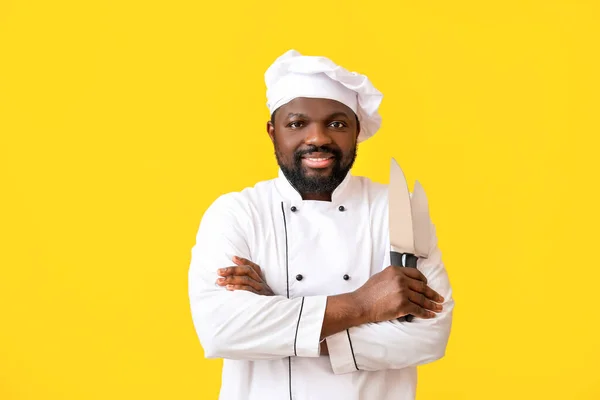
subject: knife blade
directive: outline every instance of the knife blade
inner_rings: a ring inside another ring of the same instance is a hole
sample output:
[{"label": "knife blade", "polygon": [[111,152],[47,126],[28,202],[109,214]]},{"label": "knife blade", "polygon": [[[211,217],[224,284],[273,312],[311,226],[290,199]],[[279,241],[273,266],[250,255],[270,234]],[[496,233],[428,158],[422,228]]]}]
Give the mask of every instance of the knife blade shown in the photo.
[{"label": "knife blade", "polygon": [[396,160],[392,157],[390,171],[389,194],[389,222],[391,253],[391,265],[415,267],[416,258],[415,256],[412,214],[410,195],[405,177],[403,172]]},{"label": "knife blade", "polygon": [[426,194],[423,187],[418,180],[416,181],[414,187],[411,199],[411,205],[413,224],[413,228],[415,255],[419,258],[427,258],[431,241],[431,225],[428,201]]},{"label": "knife blade", "polygon": [[[416,268],[418,259],[415,255],[415,249],[413,229],[413,221],[411,203],[411,198],[404,173],[394,158],[392,157],[390,171],[390,180],[388,188],[389,216],[390,254],[390,260],[392,265],[404,267]],[[413,315],[407,315],[397,319],[400,321],[412,321]]]}]

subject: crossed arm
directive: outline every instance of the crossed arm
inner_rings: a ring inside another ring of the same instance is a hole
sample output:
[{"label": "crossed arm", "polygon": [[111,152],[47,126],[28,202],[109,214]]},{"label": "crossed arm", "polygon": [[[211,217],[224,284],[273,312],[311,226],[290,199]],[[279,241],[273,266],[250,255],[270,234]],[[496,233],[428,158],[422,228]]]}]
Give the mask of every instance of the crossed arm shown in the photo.
[{"label": "crossed arm", "polygon": [[[235,262],[238,268],[248,264],[250,254],[239,218],[230,211],[237,204],[230,197],[222,197],[209,208],[203,217],[192,254],[189,276],[189,293],[193,322],[207,358],[219,358],[261,360],[289,357],[317,357],[323,354],[319,342],[324,338],[334,373],[339,374],[362,370],[373,370],[408,367],[431,362],[443,357],[449,337],[454,303],[449,282],[436,244],[432,243],[430,258],[421,261],[417,270],[390,266],[374,276],[357,291],[336,296],[309,296],[290,299],[270,293],[256,293],[248,288],[227,288],[217,282],[219,268],[230,267],[235,256],[247,259]],[[399,322],[396,318],[407,313],[418,316],[411,322]]]}]

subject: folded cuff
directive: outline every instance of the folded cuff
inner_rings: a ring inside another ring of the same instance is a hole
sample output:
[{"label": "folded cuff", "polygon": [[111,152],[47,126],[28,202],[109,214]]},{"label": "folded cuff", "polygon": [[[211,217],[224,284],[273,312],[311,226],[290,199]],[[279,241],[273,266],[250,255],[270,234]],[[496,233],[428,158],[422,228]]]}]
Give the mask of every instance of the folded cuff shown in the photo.
[{"label": "folded cuff", "polygon": [[359,370],[356,361],[349,330],[344,330],[327,338],[327,345],[331,364],[334,374],[343,374],[353,372]]},{"label": "folded cuff", "polygon": [[297,324],[296,335],[294,341],[294,354],[299,357],[318,357],[320,354],[320,337],[326,308],[327,296],[312,296],[303,298],[300,307]]}]

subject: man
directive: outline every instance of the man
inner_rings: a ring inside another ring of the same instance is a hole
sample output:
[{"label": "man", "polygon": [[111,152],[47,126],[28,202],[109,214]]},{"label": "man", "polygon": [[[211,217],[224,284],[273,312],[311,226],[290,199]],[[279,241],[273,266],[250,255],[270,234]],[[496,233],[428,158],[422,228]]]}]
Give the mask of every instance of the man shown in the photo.
[{"label": "man", "polygon": [[[189,292],[193,322],[207,358],[224,358],[220,399],[226,400],[282,399],[299,400],[357,400],[414,399],[416,391],[416,367],[443,357],[450,333],[453,305],[451,289],[434,232],[427,259],[420,259],[416,269],[390,266],[389,252],[387,186],[349,174],[356,156],[357,144],[372,136],[381,125],[378,109],[382,96],[363,75],[351,73],[324,57],[306,57],[291,49],[275,61],[265,74],[270,120],[267,127],[280,169],[278,178],[259,183],[238,193],[229,193],[218,198],[204,213],[193,250],[189,276]],[[415,317],[411,322],[398,320],[409,313]]]}]

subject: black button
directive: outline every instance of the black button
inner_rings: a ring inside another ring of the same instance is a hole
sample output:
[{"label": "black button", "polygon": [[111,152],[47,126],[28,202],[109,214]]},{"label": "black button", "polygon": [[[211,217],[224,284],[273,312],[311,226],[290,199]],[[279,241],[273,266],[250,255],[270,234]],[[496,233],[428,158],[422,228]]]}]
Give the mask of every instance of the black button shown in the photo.
[{"label": "black button", "polygon": [[343,277],[344,280],[349,280],[350,279],[349,275],[345,274]]},{"label": "black button", "polygon": [[292,206],[291,209],[292,212],[294,212],[298,209],[294,206]]},{"label": "black button", "polygon": [[304,277],[300,274],[299,274],[297,275],[296,276],[296,280],[301,281],[303,278]]},{"label": "black button", "polygon": [[339,212],[340,210],[341,212],[345,211],[345,207],[343,206],[339,206],[338,210],[339,208]]}]

